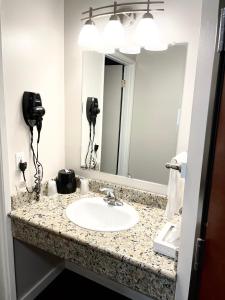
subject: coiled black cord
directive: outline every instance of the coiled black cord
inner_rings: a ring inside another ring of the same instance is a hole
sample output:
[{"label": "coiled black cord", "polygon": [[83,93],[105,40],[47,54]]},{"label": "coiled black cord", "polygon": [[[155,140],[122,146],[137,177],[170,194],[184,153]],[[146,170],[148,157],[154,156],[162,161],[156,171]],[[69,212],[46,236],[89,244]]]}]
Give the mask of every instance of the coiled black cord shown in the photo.
[{"label": "coiled black cord", "polygon": [[39,155],[38,150],[39,152],[39,141],[37,141],[37,147],[36,164],[37,170],[34,176],[35,180],[35,186],[37,195],[40,195],[41,189],[41,182],[43,178],[43,167],[39,160],[38,155]]},{"label": "coiled black cord", "polygon": [[30,130],[31,136],[30,145],[32,153],[33,158],[33,162],[35,170],[34,179],[35,186],[30,190],[28,189],[27,184],[25,173],[26,167],[27,167],[27,163],[20,163],[20,170],[22,171],[23,177],[26,187],[26,189],[28,193],[32,193],[35,192],[36,194],[36,200],[39,200],[40,196],[41,188],[41,182],[43,178],[43,167],[40,161],[39,160],[39,141],[40,137],[38,138],[37,143],[37,152],[36,154],[33,145],[33,127],[30,126]]},{"label": "coiled black cord", "polygon": [[87,170],[89,165],[88,160],[88,156],[90,152],[90,149],[92,141],[91,134],[92,136],[91,131],[92,133],[91,127],[91,123],[89,123],[89,142],[86,154],[85,161],[85,167]]},{"label": "coiled black cord", "polygon": [[[95,169],[97,164],[97,154],[95,150],[94,144],[95,136],[95,125],[93,125],[93,131],[92,129],[92,125],[93,124],[89,123],[89,142],[85,159],[85,168],[88,169]],[[92,130],[93,132],[93,137],[92,134]],[[98,150],[98,147],[97,148]]]}]

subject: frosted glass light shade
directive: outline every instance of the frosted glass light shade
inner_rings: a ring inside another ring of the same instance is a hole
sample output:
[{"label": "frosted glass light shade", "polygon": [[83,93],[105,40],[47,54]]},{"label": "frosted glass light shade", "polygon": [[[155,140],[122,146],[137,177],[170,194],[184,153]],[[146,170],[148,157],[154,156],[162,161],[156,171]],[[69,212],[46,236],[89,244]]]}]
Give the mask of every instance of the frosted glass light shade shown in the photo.
[{"label": "frosted glass light shade", "polygon": [[159,39],[156,41],[147,43],[144,48],[145,50],[152,51],[164,51],[168,49],[168,44],[160,39]]},{"label": "frosted glass light shade", "polygon": [[90,21],[85,23],[80,32],[78,40],[78,45],[84,49],[85,50],[91,50],[89,51],[96,50],[96,49],[100,42],[100,35],[94,23],[95,22]]},{"label": "frosted glass light shade", "polygon": [[103,45],[102,45],[98,47],[97,47],[96,51],[100,53],[107,54],[111,54],[115,53],[115,48],[107,47]]},{"label": "frosted glass light shade", "polygon": [[162,51],[167,49],[169,45],[165,42],[163,40],[159,30],[151,14],[147,12],[144,16],[139,22],[136,28],[135,33],[135,40],[140,46],[145,48],[146,50],[155,51]]},{"label": "frosted glass light shade", "polygon": [[144,47],[145,50],[154,51],[163,51],[168,49],[168,44],[163,38],[157,27],[157,29],[155,33],[155,37],[153,33],[151,37],[151,38],[148,39],[145,44]]},{"label": "frosted glass light shade", "polygon": [[137,25],[135,32],[135,39],[138,44],[142,47],[144,47],[148,42],[150,38],[151,40],[153,35],[154,39],[156,35],[157,36],[158,31],[155,23],[153,19],[154,18],[142,18]]},{"label": "frosted glass light shade", "polygon": [[141,50],[139,46],[131,45],[126,45],[128,46],[124,46],[120,48],[119,49],[120,52],[126,54],[139,54]]},{"label": "frosted glass light shade", "polygon": [[122,47],[119,48],[119,50],[121,53],[130,54],[139,54],[141,50],[140,46],[137,44],[134,38],[134,31],[132,27],[127,27],[125,31],[125,39]]},{"label": "frosted glass light shade", "polygon": [[118,48],[123,45],[125,33],[124,34],[124,29],[119,19],[110,19],[105,28],[103,34],[103,38],[106,45],[110,48]]}]

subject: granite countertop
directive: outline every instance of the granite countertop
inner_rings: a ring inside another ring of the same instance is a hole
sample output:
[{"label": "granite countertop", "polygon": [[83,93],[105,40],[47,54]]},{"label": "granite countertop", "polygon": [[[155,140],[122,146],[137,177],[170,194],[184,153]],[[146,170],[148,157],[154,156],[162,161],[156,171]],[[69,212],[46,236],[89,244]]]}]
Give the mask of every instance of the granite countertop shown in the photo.
[{"label": "granite countertop", "polygon": [[[26,204],[16,209],[11,212],[12,226],[13,237],[34,245],[44,250],[71,261],[123,284],[155,299],[174,299],[176,276],[176,265],[175,261],[165,256],[157,254],[153,251],[153,240],[156,233],[165,223],[164,214],[164,210],[154,205],[148,205],[130,201],[126,201],[138,211],[140,220],[137,225],[130,229],[125,231],[115,232],[97,232],[81,228],[70,221],[65,214],[65,210],[68,205],[74,201],[83,197],[77,193],[67,195],[60,195],[51,198],[47,197],[43,197],[39,202],[34,202],[30,204]],[[87,196],[100,196],[98,194],[91,192]]]}]

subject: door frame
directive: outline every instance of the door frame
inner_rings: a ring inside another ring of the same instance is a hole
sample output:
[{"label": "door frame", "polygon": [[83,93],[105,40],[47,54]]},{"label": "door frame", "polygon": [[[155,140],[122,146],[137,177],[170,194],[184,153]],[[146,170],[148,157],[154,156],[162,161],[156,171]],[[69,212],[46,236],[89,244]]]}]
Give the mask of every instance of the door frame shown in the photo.
[{"label": "door frame", "polygon": [[[0,277],[2,281],[1,283],[0,298],[4,300],[16,300],[16,290],[15,275],[14,260],[13,241],[11,229],[11,222],[7,214],[11,211],[11,203],[10,190],[9,175],[8,158],[7,147],[6,126],[5,111],[4,96],[3,73],[2,50],[2,40],[1,19],[0,21]],[[0,0],[0,10],[1,8],[2,1]]]},{"label": "door frame", "polygon": [[202,203],[202,193],[205,182],[205,163],[208,159],[206,145],[208,142],[208,130],[210,127],[210,119],[212,116],[212,109],[214,100],[215,86],[216,54],[219,5],[220,0],[202,0],[202,15],[197,65],[196,70],[195,86],[192,110],[191,124],[188,151],[187,171],[186,175],[182,219],[180,247],[177,272],[177,279],[175,300],[184,300],[191,299],[191,294],[188,292],[193,288],[190,284],[191,276],[193,269],[194,253],[195,249],[196,233],[199,227],[199,213]]},{"label": "door frame", "polygon": [[[225,54],[224,50],[220,51],[216,49],[214,60],[212,81],[210,103],[207,124],[206,137],[204,149],[204,153],[203,160],[201,181],[199,197],[199,203],[197,215],[197,221],[195,237],[195,247],[197,247],[197,239],[202,239],[204,244],[205,232],[205,225],[207,221],[208,217],[208,212],[209,200],[211,186],[212,172],[214,160],[214,154],[217,134],[217,130],[221,97],[221,93],[223,88],[225,69],[224,71],[225,63]],[[190,289],[189,299],[197,299],[199,290],[200,277],[201,267],[201,261],[200,259],[197,266],[194,256],[192,263],[192,267]],[[219,19],[220,17],[220,12],[222,8],[225,8],[225,0],[220,0],[219,7]],[[218,22],[217,37],[216,45],[218,45],[220,22]],[[203,248],[201,251],[205,249]]]},{"label": "door frame", "polygon": [[123,89],[122,104],[122,108],[120,132],[119,156],[118,167],[118,175],[128,177],[129,167],[130,140],[132,121],[133,104],[134,94],[135,72],[136,61],[128,56],[121,54],[123,53],[115,52],[117,53],[106,55],[106,56],[115,61],[120,63],[124,65],[124,74],[125,86]]}]

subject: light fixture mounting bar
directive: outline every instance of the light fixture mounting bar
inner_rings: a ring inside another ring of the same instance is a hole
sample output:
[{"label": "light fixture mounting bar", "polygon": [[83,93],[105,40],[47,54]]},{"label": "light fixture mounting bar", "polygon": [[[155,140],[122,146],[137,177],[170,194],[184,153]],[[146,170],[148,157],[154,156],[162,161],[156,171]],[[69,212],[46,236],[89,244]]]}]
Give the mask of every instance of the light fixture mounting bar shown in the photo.
[{"label": "light fixture mounting bar", "polygon": [[[138,2],[125,2],[121,3],[115,2],[111,5],[103,6],[94,8],[90,8],[90,9],[89,10],[82,12],[82,15],[88,15],[86,16],[85,16],[81,19],[82,21],[90,19],[90,10],[91,9],[91,11],[92,19],[105,16],[116,15],[123,13],[141,12],[160,11],[164,11],[164,9],[162,8],[149,8],[150,5],[159,4],[163,4],[166,2],[164,1],[142,1]],[[144,9],[133,9],[125,10],[127,9],[117,11],[116,8],[123,6],[128,7],[126,6],[131,6],[134,5],[146,5],[146,8]],[[109,9],[112,8],[113,10],[109,12],[105,12],[96,14],[93,13],[99,10],[102,10]]]},{"label": "light fixture mounting bar", "polygon": [[[131,5],[147,5],[149,3],[150,5],[155,4],[163,4],[166,2],[164,1],[142,1],[138,2],[131,2],[121,3],[117,3],[117,8],[118,6]],[[111,5],[103,6],[91,9],[94,11],[92,12],[103,9],[112,8],[114,7],[114,4]],[[89,13],[89,10],[82,12],[82,14],[86,14]]]},{"label": "light fixture mounting bar", "polygon": [[[116,15],[125,14],[127,14],[137,12],[147,12],[147,10],[145,9],[128,9],[130,10],[125,10],[117,12]],[[101,17],[114,15],[114,12],[107,12],[109,13],[105,13],[97,14],[92,16],[92,19]],[[149,11],[164,11],[164,9],[149,9]],[[80,21],[84,21],[89,19],[89,17],[85,17],[80,19],[82,20]]]},{"label": "light fixture mounting bar", "polygon": [[91,6],[89,9],[89,16],[87,18],[91,20],[93,16],[93,8]]},{"label": "light fixture mounting bar", "polygon": [[149,13],[150,9],[150,0],[148,0],[147,5],[147,13]]}]

